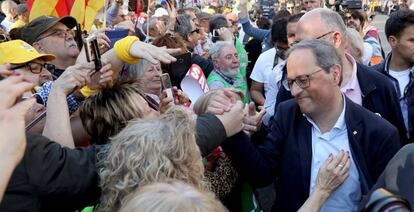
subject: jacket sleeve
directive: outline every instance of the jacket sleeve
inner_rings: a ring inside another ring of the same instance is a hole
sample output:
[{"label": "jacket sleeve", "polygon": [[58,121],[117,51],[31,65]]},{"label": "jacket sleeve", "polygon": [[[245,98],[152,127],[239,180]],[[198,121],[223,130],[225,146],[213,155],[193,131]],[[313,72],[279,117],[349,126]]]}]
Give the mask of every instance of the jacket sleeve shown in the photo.
[{"label": "jacket sleeve", "polygon": [[261,144],[255,147],[247,136],[247,135],[241,132],[227,139],[222,145],[225,152],[231,159],[236,169],[241,175],[245,179],[254,187],[259,187],[266,186],[273,182],[276,178],[276,172],[279,166],[281,155],[284,145],[285,135],[282,126],[278,120],[281,120],[281,113],[278,112],[277,119],[273,118],[272,120],[271,131],[266,138],[263,144]]},{"label": "jacket sleeve", "polygon": [[242,23],[243,30],[246,34],[251,36],[255,38],[256,39],[263,41],[266,37],[270,35],[270,30],[259,29],[257,28],[252,26],[248,17],[245,18],[241,19],[240,20],[241,25]]},{"label": "jacket sleeve", "polygon": [[[385,168],[394,155],[397,153],[401,146],[400,145],[400,141],[398,133],[398,132],[393,125],[392,129],[391,131],[390,129],[388,134],[382,136],[382,138],[377,138],[383,141],[381,143],[377,141],[378,145],[378,150],[375,155],[373,162],[374,160],[373,166],[371,171],[371,175],[374,179],[374,183],[378,179],[381,174],[385,169]],[[385,132],[388,129],[384,129]]]},{"label": "jacket sleeve", "polygon": [[400,140],[400,145],[402,146],[408,143],[407,134],[407,133],[404,122],[398,96],[394,86],[393,85],[389,80],[387,83],[383,85],[387,87],[388,93],[387,98],[388,98],[387,102],[388,102],[389,117],[385,117],[386,119],[398,129]]},{"label": "jacket sleeve", "polygon": [[60,207],[64,208],[65,206],[79,208],[86,206],[95,204],[99,198],[100,194],[100,190],[98,186],[99,177],[97,173],[95,155],[96,157],[95,147],[71,149],[62,147],[57,143],[53,142],[42,136],[38,135],[28,135],[28,143],[24,158],[24,161],[30,183],[38,190],[39,196],[47,197],[49,204],[57,205],[59,201],[66,203]]},{"label": "jacket sleeve", "polygon": [[196,142],[200,149],[201,154],[203,157],[207,155],[224,141],[225,141],[227,137],[225,129],[223,125],[219,119],[213,114],[206,113],[198,116],[196,123]]}]

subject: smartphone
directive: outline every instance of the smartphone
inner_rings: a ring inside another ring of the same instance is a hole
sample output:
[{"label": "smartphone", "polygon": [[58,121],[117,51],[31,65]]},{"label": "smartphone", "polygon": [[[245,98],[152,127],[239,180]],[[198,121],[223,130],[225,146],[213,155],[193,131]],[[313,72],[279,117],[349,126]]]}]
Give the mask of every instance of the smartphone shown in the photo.
[{"label": "smartphone", "polygon": [[174,99],[172,91],[172,85],[170,77],[168,73],[163,73],[161,76],[161,80],[164,91],[165,89],[167,93],[167,97],[170,97]]},{"label": "smartphone", "polygon": [[95,35],[92,35],[85,38],[83,40],[86,56],[87,61],[89,62],[93,61],[95,65],[95,70],[91,75],[91,76],[98,72],[102,67],[101,56],[97,39]]}]

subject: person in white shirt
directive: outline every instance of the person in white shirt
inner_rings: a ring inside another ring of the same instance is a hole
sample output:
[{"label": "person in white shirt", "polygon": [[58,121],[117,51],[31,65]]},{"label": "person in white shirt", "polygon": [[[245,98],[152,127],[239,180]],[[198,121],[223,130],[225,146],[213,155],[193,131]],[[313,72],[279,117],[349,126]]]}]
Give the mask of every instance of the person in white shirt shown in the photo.
[{"label": "person in white shirt", "polygon": [[272,26],[272,39],[276,46],[262,53],[257,60],[250,76],[252,80],[252,84],[250,90],[251,95],[253,100],[259,105],[263,106],[265,102],[269,88],[270,81],[273,80],[271,77],[274,67],[283,62],[285,58],[284,53],[288,47],[287,34],[286,30],[287,26],[287,19],[282,18],[274,22]]},{"label": "person in white shirt", "polygon": [[4,20],[0,23],[6,30],[8,32],[10,31],[11,27],[11,26],[14,22],[14,18],[15,18],[17,14],[16,12],[17,8],[17,4],[13,1],[9,0],[6,0],[1,3],[1,9],[5,15],[6,16]]}]

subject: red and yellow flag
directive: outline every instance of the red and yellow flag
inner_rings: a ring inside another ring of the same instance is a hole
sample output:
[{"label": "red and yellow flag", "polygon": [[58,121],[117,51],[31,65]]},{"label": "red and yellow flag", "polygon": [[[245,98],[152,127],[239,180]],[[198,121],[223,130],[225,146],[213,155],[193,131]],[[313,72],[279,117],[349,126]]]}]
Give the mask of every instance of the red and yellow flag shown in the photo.
[{"label": "red and yellow flag", "polygon": [[30,21],[40,16],[45,15],[52,15],[57,17],[61,17],[69,15],[73,16],[83,27],[83,29],[90,31],[92,25],[99,10],[104,6],[104,0],[28,0],[27,3],[30,13],[29,17]]}]

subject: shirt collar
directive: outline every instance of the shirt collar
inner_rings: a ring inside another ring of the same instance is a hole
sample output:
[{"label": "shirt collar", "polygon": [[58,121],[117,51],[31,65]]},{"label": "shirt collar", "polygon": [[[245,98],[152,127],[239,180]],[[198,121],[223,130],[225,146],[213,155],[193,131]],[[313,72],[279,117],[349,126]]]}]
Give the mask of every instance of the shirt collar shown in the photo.
[{"label": "shirt collar", "polygon": [[213,71],[221,77],[228,83],[232,85],[234,84],[234,80],[231,78],[227,76],[221,72],[215,69]]},{"label": "shirt collar", "polygon": [[357,87],[358,83],[357,74],[357,65],[355,60],[350,54],[346,53],[346,59],[352,63],[352,67],[353,71],[350,81],[340,89],[342,90],[340,91],[344,92],[348,90],[353,90]]},{"label": "shirt collar", "polygon": [[[391,58],[392,53],[389,53],[385,60],[384,69],[384,70],[388,75],[389,73],[389,65]],[[414,73],[414,65],[413,65],[410,71],[413,75]]]},{"label": "shirt collar", "polygon": [[[332,129],[344,130],[346,128],[345,117],[346,103],[346,99],[344,95],[345,94],[342,94],[343,100],[343,106],[342,111],[336,122],[333,127],[330,131],[332,131]],[[320,130],[316,123],[312,120],[312,118],[303,113],[303,115],[308,121],[312,126],[320,132]]]}]

